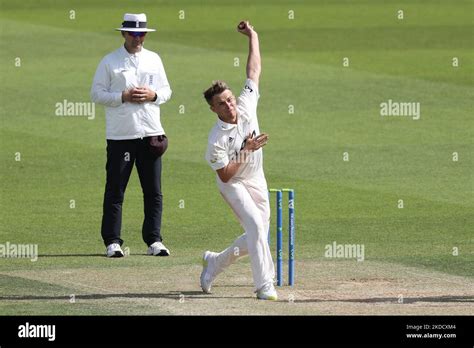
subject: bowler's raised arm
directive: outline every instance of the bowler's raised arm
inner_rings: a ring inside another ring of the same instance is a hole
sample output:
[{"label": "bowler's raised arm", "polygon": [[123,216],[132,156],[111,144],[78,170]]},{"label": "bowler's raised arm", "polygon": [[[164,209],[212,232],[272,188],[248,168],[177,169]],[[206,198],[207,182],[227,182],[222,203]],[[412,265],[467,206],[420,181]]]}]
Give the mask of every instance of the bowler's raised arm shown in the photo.
[{"label": "bowler's raised arm", "polygon": [[249,53],[248,57],[246,70],[247,78],[251,79],[258,87],[261,70],[261,59],[260,54],[258,34],[253,28],[248,21],[241,21],[237,28],[239,32],[249,37]]}]

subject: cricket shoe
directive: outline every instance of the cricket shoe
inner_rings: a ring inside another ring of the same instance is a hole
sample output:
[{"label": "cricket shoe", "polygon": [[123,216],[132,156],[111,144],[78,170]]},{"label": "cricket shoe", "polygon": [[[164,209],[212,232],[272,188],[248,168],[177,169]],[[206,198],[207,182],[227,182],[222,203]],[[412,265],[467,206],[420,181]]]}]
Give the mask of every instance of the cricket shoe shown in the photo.
[{"label": "cricket shoe", "polygon": [[203,255],[202,261],[203,269],[200,278],[200,284],[202,289],[204,293],[211,293],[211,287],[213,282],[215,278],[215,260],[218,254],[210,251],[206,251]]},{"label": "cricket shoe", "polygon": [[278,297],[277,293],[274,287],[273,283],[266,283],[262,288],[257,291],[257,298],[261,300],[268,300],[277,301]]},{"label": "cricket shoe", "polygon": [[165,247],[163,243],[159,242],[155,242],[149,246],[147,253],[148,255],[159,256],[169,256],[170,254],[169,250]]},{"label": "cricket shoe", "polygon": [[119,244],[117,243],[112,243],[107,246],[106,252],[106,256],[112,258],[117,258],[125,256]]}]

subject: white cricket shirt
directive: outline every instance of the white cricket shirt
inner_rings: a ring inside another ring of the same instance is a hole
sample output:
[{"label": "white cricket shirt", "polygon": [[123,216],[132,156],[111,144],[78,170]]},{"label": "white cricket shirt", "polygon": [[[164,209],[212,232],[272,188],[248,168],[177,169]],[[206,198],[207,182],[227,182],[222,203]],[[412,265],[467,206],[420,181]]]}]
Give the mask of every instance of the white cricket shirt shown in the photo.
[{"label": "white cricket shirt", "polygon": [[[169,100],[172,92],[169,85],[161,59],[157,54],[142,47],[141,51],[135,54],[130,54],[123,46],[105,56],[99,64],[95,74],[91,90],[91,98],[94,103],[105,105],[106,123],[106,138],[113,140],[133,139],[165,134],[160,119],[160,109],[159,105]],[[157,93],[157,101],[139,104],[126,102],[122,104],[122,91],[135,87],[147,86]]]},{"label": "white cricket shirt", "polygon": [[[236,156],[244,146],[245,138],[252,132],[256,137],[260,134],[257,116],[257,105],[259,97],[258,87],[251,79],[247,79],[240,95],[237,100],[237,124],[230,124],[218,119],[216,124],[209,133],[207,150],[205,158],[213,170],[217,170],[225,167],[233,158],[240,159]],[[259,150],[252,152],[250,160],[243,161],[236,174],[232,177],[230,181],[247,179],[263,172],[263,158],[262,147]]]}]

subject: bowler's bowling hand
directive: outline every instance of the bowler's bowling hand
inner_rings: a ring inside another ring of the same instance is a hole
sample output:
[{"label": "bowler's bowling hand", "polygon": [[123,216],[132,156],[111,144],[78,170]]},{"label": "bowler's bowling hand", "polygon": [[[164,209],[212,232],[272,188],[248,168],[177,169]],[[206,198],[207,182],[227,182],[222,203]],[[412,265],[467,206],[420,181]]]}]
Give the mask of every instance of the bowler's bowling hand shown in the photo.
[{"label": "bowler's bowling hand", "polygon": [[237,29],[237,31],[247,36],[249,36],[253,33],[251,32],[255,32],[252,25],[250,25],[249,21],[242,21],[238,24]]},{"label": "bowler's bowling hand", "polygon": [[268,141],[268,134],[263,133],[255,137],[253,136],[255,135],[251,134],[247,137],[246,142],[244,148],[245,151],[255,151],[266,145]]}]

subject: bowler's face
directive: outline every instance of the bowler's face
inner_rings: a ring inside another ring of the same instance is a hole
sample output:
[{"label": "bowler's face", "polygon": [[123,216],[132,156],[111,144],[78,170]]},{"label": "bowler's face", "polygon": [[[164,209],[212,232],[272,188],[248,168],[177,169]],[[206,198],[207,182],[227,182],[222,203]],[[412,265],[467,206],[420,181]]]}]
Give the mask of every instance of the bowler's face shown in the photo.
[{"label": "bowler's face", "polygon": [[143,43],[145,40],[146,32],[141,33],[125,32],[124,31],[125,45],[125,46],[130,53],[138,52],[142,49]]},{"label": "bowler's face", "polygon": [[237,111],[236,110],[236,99],[232,92],[227,89],[221,93],[213,96],[211,110],[218,114],[219,118],[220,118],[225,122],[230,123],[234,123],[236,120]]}]

